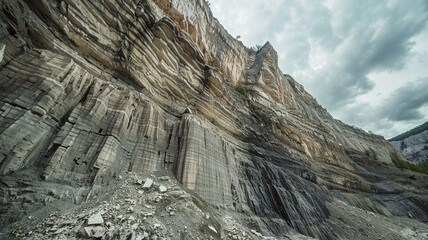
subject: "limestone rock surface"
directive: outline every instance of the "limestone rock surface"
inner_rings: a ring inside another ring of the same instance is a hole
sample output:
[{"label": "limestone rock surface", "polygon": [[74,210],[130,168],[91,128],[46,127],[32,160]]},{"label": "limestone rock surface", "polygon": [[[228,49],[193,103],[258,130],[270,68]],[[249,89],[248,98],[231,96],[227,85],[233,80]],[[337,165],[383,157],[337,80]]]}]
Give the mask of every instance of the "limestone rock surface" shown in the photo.
[{"label": "limestone rock surface", "polygon": [[397,141],[392,141],[390,142],[396,149],[402,153],[405,158],[414,163],[417,164],[428,161],[428,129],[417,134],[412,135],[404,139]]},{"label": "limestone rock surface", "polygon": [[[74,0],[9,1],[0,0],[0,46],[5,45],[3,59],[0,63],[0,220],[3,236],[10,236],[10,228],[25,225],[24,216],[41,208],[54,213],[55,206],[97,206],[101,203],[97,196],[106,196],[104,192],[114,194],[127,174],[145,175],[164,170],[195,196],[194,202],[200,207],[198,218],[207,217],[204,211],[226,218],[221,221],[203,221],[204,225],[189,226],[190,232],[221,238],[257,233],[268,238],[302,237],[325,239],[371,239],[380,237],[397,222],[403,225],[402,232],[393,232],[388,239],[399,239],[406,235],[424,236],[428,220],[428,176],[420,174],[400,171],[389,165],[391,152],[396,151],[384,138],[347,125],[335,119],[292,77],[282,73],[278,66],[276,52],[269,42],[256,52],[247,48],[228,33],[213,16],[206,1],[196,0],[96,0],[92,1]],[[187,199],[182,190],[168,187],[167,192],[146,195],[149,202],[161,203],[165,194]],[[146,215],[111,218],[116,222],[139,223],[156,214],[148,211]],[[115,239],[116,229],[106,233],[104,226],[88,232],[106,239]],[[366,219],[373,213],[376,220],[386,218],[389,223],[385,228]],[[162,224],[152,221],[151,233],[162,232]],[[376,149],[376,159],[369,158],[363,153],[368,148]],[[145,192],[160,188],[155,181],[153,187],[136,193],[130,188],[136,198]],[[235,85],[247,88],[247,97],[234,90]],[[366,223],[360,231],[349,231],[359,221]],[[127,213],[135,212],[131,199],[126,204]],[[229,221],[242,227],[228,230]],[[49,216],[39,217],[49,226]],[[167,214],[177,215],[171,206]],[[248,239],[261,239],[251,235]]]}]

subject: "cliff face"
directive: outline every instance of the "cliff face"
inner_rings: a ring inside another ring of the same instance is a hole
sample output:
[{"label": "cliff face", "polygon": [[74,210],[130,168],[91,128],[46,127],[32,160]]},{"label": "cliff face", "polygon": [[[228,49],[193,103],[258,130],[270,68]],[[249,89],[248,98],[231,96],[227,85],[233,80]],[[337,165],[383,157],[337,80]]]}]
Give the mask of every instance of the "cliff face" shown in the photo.
[{"label": "cliff face", "polygon": [[[294,230],[308,236],[326,239],[346,238],[357,234],[345,229],[355,223],[355,219],[342,220],[334,203],[344,204],[385,216],[411,217],[422,222],[428,222],[427,176],[398,171],[379,162],[390,163],[390,152],[396,151],[384,138],[348,126],[333,118],[291,77],[282,73],[278,66],[276,52],[268,42],[257,52],[248,49],[228,34],[213,16],[205,1],[153,0],[42,1],[2,0],[0,15],[0,40],[5,46],[0,72],[0,162],[3,226],[20,219],[11,217],[22,216],[46,203],[45,195],[53,195],[55,199],[81,204],[94,198],[126,172],[147,174],[166,169],[186,188],[192,190],[220,212],[226,212],[245,226],[256,229],[266,235],[284,236]],[[249,94],[246,98],[234,90],[235,85],[245,86]],[[376,160],[365,156],[363,152],[370,148],[376,150]],[[30,198],[31,204],[23,208],[17,203]],[[9,184],[24,178],[27,184]],[[398,232],[390,236],[399,238],[404,236]],[[342,208],[341,213],[352,210]],[[360,238],[372,238],[370,234]]]},{"label": "cliff face", "polygon": [[414,163],[417,164],[427,161],[428,157],[428,130],[422,132],[408,137],[402,140],[396,141],[392,141],[390,142],[396,149],[402,153],[405,158]]},{"label": "cliff face", "polygon": [[428,160],[428,122],[412,129],[389,140],[389,141],[396,149],[402,153],[405,158],[412,162],[416,164],[422,163]]}]

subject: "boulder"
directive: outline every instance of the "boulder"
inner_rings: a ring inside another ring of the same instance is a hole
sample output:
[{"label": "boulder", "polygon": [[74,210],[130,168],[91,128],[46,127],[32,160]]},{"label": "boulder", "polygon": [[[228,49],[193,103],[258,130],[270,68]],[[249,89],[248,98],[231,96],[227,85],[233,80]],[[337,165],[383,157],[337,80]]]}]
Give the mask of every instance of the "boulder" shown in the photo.
[{"label": "boulder", "polygon": [[89,227],[84,227],[85,233],[87,237],[100,238],[104,235],[105,231],[104,227],[100,226],[89,226]]},{"label": "boulder", "polygon": [[146,190],[150,189],[152,187],[153,183],[154,183],[152,179],[149,178],[148,177],[144,183],[143,187],[142,188]]},{"label": "boulder", "polygon": [[161,185],[160,185],[158,189],[160,193],[163,193],[167,192],[167,188],[165,186]]},{"label": "boulder", "polygon": [[88,225],[99,225],[104,223],[104,221],[101,215],[101,213],[96,213],[98,214],[95,214],[88,218]]}]

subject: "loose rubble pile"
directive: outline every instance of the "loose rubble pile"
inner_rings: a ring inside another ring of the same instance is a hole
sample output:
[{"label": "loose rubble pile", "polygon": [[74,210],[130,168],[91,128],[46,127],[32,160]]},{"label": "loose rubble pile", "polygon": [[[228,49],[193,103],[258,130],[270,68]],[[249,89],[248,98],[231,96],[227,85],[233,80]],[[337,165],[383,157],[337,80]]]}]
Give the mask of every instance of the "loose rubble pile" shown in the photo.
[{"label": "loose rubble pile", "polygon": [[[222,217],[218,211],[209,206],[195,194],[185,189],[171,176],[139,175],[130,173],[125,176],[118,176],[115,185],[105,189],[103,193],[86,201],[80,205],[74,205],[67,211],[55,211],[45,219],[29,216],[25,220],[29,222],[25,228],[12,230],[9,235],[4,237],[17,237],[23,239],[123,239],[129,240],[158,239],[233,239],[241,240],[262,239],[274,239],[269,237],[265,237],[255,230],[250,230],[236,223],[232,218]],[[13,226],[21,226],[19,222]]]},{"label": "loose rubble pile", "polygon": [[[314,238],[302,235],[288,228],[289,233],[280,237],[263,235],[259,230],[250,228],[251,222],[238,222],[241,218],[226,210],[213,207],[208,204],[195,193],[185,188],[168,172],[162,171],[151,175],[130,173],[125,173],[116,177],[111,184],[107,185],[80,204],[55,200],[41,208],[38,212],[32,212],[24,218],[8,226],[0,232],[0,239],[42,240],[47,239],[107,239],[132,240],[155,239],[219,239],[250,240],[263,239],[270,240],[277,239],[310,240]],[[327,205],[331,213],[330,220],[339,223],[351,235],[362,235],[366,239],[407,239],[424,240],[428,238],[428,229],[423,230],[426,225],[415,220],[382,215],[351,206],[339,199]],[[358,222],[358,228],[353,224]]]}]

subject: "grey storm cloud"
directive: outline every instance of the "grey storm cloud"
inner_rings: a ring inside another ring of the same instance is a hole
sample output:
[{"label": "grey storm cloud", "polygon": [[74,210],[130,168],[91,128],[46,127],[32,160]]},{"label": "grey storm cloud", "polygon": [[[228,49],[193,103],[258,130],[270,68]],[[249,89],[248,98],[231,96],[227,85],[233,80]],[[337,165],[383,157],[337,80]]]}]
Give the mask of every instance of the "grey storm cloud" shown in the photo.
[{"label": "grey storm cloud", "polygon": [[386,117],[390,120],[394,121],[398,121],[415,120],[422,119],[426,113],[421,113],[421,108],[428,105],[428,77],[426,77],[410,84],[399,88],[392,93],[384,103],[381,107],[381,114]]},{"label": "grey storm cloud", "polygon": [[[393,71],[402,69],[406,64],[407,59],[411,54],[413,43],[410,39],[425,28],[428,14],[419,11],[418,3],[411,9],[402,7],[406,3],[401,1],[402,5],[389,8],[386,4],[380,5],[381,1],[376,1],[374,6],[366,6],[370,1],[361,1],[365,4],[350,4],[345,7],[352,7],[352,13],[351,20],[342,22],[338,28],[341,35],[344,34],[342,29],[346,29],[347,32],[331,57],[328,64],[314,78],[309,87],[316,95],[320,96],[320,102],[326,105],[328,109],[335,110],[347,104],[354,102],[354,98],[371,90],[374,86],[368,74],[375,71]],[[349,1],[341,1],[341,4],[345,4]]]},{"label": "grey storm cloud", "polygon": [[[415,52],[415,46],[425,40],[414,40],[421,34],[428,36],[428,0],[403,1],[393,0],[321,0],[317,1],[295,0],[271,0],[267,1],[245,0],[217,0],[212,2],[213,12],[233,35],[242,35],[241,41],[250,46],[270,41],[278,52],[280,66],[283,71],[291,75],[298,81],[325,107],[335,116],[348,123],[357,125],[366,129],[377,130],[383,134],[392,134],[389,129],[397,127],[396,123],[418,119],[428,118],[427,114],[420,111],[428,94],[424,94],[422,89],[428,89],[424,84],[428,79],[413,81],[428,76],[428,70],[407,76],[396,90],[390,89],[387,97],[384,93],[381,99],[369,99],[373,102],[372,106],[358,104],[359,99],[379,87],[378,83],[389,79],[374,79],[373,74],[385,72],[392,73],[406,70],[411,60],[418,56],[428,60],[427,48],[422,52]],[[365,114],[368,110],[371,114]],[[423,45],[428,48],[428,44]]]},{"label": "grey storm cloud", "polygon": [[[426,117],[426,113],[423,110],[424,107],[428,107],[428,76],[409,83],[393,91],[385,100],[374,106],[366,104],[362,104],[356,103],[345,106],[346,107],[336,114],[344,121],[348,123],[358,123],[368,129],[376,130],[380,134],[391,137],[422,123],[417,121]],[[407,127],[400,130],[396,129],[392,129],[397,122],[408,122]]]}]

